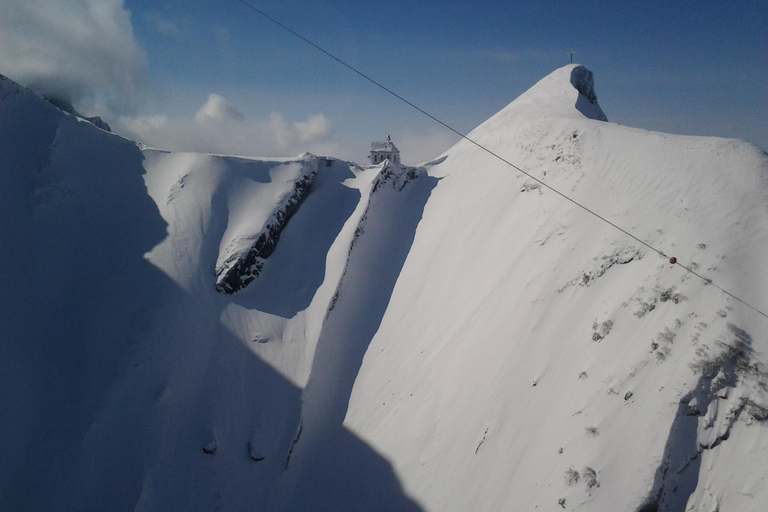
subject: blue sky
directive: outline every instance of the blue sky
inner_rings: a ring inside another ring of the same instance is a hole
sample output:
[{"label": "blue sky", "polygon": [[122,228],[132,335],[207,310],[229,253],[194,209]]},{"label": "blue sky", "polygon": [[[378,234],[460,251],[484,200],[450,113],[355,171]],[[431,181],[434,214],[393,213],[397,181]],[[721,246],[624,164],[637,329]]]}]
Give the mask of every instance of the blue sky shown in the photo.
[{"label": "blue sky", "polygon": [[[568,63],[567,50],[576,50],[575,60],[594,71],[600,105],[612,122],[674,133],[738,137],[768,148],[768,9],[764,1],[569,2],[559,1],[502,2],[402,1],[375,3],[344,0],[254,0],[253,4],[464,133],[470,131],[554,69]],[[136,44],[144,54],[140,97],[123,113],[113,98],[108,107],[139,132],[133,118],[162,115],[179,123],[193,119],[212,93],[219,95],[247,121],[297,131],[281,150],[293,150],[304,141],[310,149],[334,151],[341,157],[363,160],[369,142],[392,134],[408,161],[422,160],[450,145],[456,137],[234,0],[125,0]],[[295,123],[310,123],[318,114],[316,130],[302,131]],[[194,149],[205,150],[205,136],[197,137]],[[102,0],[54,0],[60,3],[75,1],[97,4]],[[121,126],[118,116],[111,112],[104,116]],[[171,137],[159,140],[174,145]],[[114,5],[123,0],[103,0]],[[23,0],[0,0],[5,4]]]}]

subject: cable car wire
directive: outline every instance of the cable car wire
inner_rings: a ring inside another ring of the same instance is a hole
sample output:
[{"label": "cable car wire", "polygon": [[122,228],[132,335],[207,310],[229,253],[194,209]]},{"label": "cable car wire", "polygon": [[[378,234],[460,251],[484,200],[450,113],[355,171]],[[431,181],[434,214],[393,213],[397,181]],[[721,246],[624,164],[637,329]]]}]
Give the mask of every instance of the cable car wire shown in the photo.
[{"label": "cable car wire", "polygon": [[[335,61],[424,115],[504,163],[522,173],[573,204],[665,258],[669,258],[665,253],[640,238],[550,185],[472,139],[443,121],[406,99],[387,87],[328,51],[255,6],[246,0],[236,0],[242,4],[319,51]],[[748,302],[716,284],[709,278],[704,277],[675,259],[674,264],[699,278],[707,284],[711,285],[764,317],[768,320],[768,314]]]}]

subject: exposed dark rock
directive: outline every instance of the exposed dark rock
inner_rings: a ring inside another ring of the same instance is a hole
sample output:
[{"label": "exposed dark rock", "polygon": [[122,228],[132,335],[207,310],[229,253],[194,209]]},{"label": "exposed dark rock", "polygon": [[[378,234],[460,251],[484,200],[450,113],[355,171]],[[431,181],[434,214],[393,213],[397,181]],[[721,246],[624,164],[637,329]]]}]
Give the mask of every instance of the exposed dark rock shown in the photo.
[{"label": "exposed dark rock", "polygon": [[541,185],[538,183],[533,183],[525,182],[521,187],[521,192],[527,192],[532,190],[536,190],[541,191]]},{"label": "exposed dark rock", "polygon": [[259,462],[265,460],[266,457],[258,450],[252,442],[248,442],[248,450],[249,458],[255,462]]},{"label": "exposed dark rock", "polygon": [[488,433],[488,428],[486,428],[482,438],[476,448],[475,453],[476,454],[477,454],[481,446],[485,441]]},{"label": "exposed dark rock", "polygon": [[217,450],[217,440],[214,438],[213,440],[203,446],[202,449],[203,452],[208,455],[215,455],[215,454]]},{"label": "exposed dark rock", "polygon": [[641,250],[633,246],[629,246],[618,250],[609,255],[603,255],[600,259],[596,258],[593,260],[598,261],[602,260],[599,265],[590,270],[582,270],[577,277],[567,283],[557,291],[561,293],[569,287],[577,285],[588,287],[598,279],[604,275],[607,271],[616,265],[624,265],[636,260],[642,259],[644,255]]},{"label": "exposed dark rock", "polygon": [[597,323],[597,321],[594,322],[592,327],[595,332],[593,333],[592,338],[593,341],[599,342],[607,336],[610,332],[614,323],[610,320],[606,320],[600,324]]},{"label": "exposed dark rock", "polygon": [[58,108],[64,111],[89,122],[95,126],[105,131],[111,132],[110,126],[98,116],[86,117],[77,111],[69,99],[63,97],[51,96],[44,96],[45,99]]},{"label": "exposed dark rock", "polygon": [[378,176],[374,179],[372,191],[372,195],[382,187],[388,184],[395,190],[401,191],[412,181],[418,178],[423,171],[423,168],[411,167],[393,163],[389,163],[381,170]]},{"label": "exposed dark rock", "polygon": [[308,195],[317,173],[316,168],[295,181],[293,190],[273,214],[249,250],[241,256],[231,265],[226,265],[216,268],[216,290],[221,293],[232,294],[244,288],[258,277],[262,270],[265,261],[274,251],[279,240],[280,235],[290,219],[296,212],[303,201]]},{"label": "exposed dark rock", "polygon": [[566,470],[564,477],[565,482],[567,486],[572,486],[578,483],[580,479],[580,474],[575,468],[571,467]]},{"label": "exposed dark rock", "polygon": [[572,70],[571,77],[571,84],[578,90],[580,94],[575,107],[586,116],[593,119],[604,121],[608,120],[598,103],[596,93],[594,87],[594,78],[593,73],[583,66],[577,66]]},{"label": "exposed dark rock", "polygon": [[599,486],[596,472],[593,468],[589,467],[585,467],[582,472],[582,477],[586,486],[587,492],[594,488]]},{"label": "exposed dark rock", "polygon": [[110,128],[109,124],[102,120],[102,118],[98,116],[91,117],[85,117],[85,119],[97,127],[107,132],[111,132],[111,128]]},{"label": "exposed dark rock", "polygon": [[698,405],[698,401],[696,397],[693,397],[687,404],[686,414],[690,416],[697,416],[701,415],[701,411],[699,409]]},{"label": "exposed dark rock", "polygon": [[672,301],[674,304],[678,304],[682,301],[688,299],[680,293],[675,293],[674,287],[668,289],[661,292],[659,300],[662,302]]},{"label": "exposed dark rock", "polygon": [[303,417],[299,423],[297,431],[289,449],[286,459],[284,470],[287,470],[289,467],[290,459],[292,455],[294,449],[296,445],[300,439],[303,431]]},{"label": "exposed dark rock", "polygon": [[[752,354],[752,336],[745,331],[729,323],[729,329],[735,339],[729,344],[722,343],[723,353],[712,359],[702,360],[690,366],[700,375],[697,386],[680,401],[675,419],[671,427],[662,461],[656,472],[654,483],[650,494],[636,512],[674,512],[684,509],[690,496],[697,489],[702,451],[714,448],[729,439],[732,426],[743,413],[749,414],[746,423],[763,418],[768,419],[768,409],[747,398],[742,398],[733,406],[726,410],[719,405],[728,389],[733,389],[741,378],[758,370],[750,361]],[[706,415],[705,425],[700,432],[700,415]]]}]

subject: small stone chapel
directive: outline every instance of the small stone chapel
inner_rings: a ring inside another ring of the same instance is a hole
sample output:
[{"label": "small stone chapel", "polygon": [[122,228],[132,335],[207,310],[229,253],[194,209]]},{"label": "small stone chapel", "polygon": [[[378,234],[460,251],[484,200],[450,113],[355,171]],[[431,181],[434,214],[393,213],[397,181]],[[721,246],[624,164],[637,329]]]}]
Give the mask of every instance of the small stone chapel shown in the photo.
[{"label": "small stone chapel", "polygon": [[399,151],[391,140],[390,136],[388,134],[386,142],[372,142],[369,158],[371,164],[377,164],[383,162],[386,158],[391,162],[400,163],[400,153]]}]

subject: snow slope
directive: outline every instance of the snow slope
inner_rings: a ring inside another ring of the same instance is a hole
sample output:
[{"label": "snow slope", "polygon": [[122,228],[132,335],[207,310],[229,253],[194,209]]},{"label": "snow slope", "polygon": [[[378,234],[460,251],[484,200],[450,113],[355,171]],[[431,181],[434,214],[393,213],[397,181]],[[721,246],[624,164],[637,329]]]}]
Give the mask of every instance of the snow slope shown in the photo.
[{"label": "snow slope", "polygon": [[[768,432],[767,319],[464,140],[420,169],[386,163],[371,168],[311,154],[273,160],[145,149],[68,114],[0,76],[0,270],[4,287],[0,297],[0,510],[580,510],[599,511],[762,510],[768,499]],[[577,65],[559,68],[469,135],[476,141],[763,310],[768,309],[764,255],[768,247],[768,156],[756,147],[735,140],[673,136],[610,124],[598,104],[591,72]]]},{"label": "snow slope", "polygon": [[[408,493],[429,510],[670,510],[763,510],[768,500],[768,402],[766,370],[768,320],[463,140],[444,154],[445,160],[429,171],[441,180],[430,198],[386,312],[366,354],[353,390],[345,424],[391,460]],[[665,135],[601,122],[597,104],[590,114],[570,78],[584,69],[569,65],[554,72],[477,129],[469,137],[759,307],[768,308],[768,271],[763,263],[768,244],[768,160],[764,151],[736,140]],[[688,402],[693,396],[699,405],[688,416]]]},{"label": "snow slope", "polygon": [[[250,159],[198,154],[175,154],[144,148],[61,111],[4,77],[0,78],[0,244],[0,268],[4,285],[0,298],[0,439],[0,510],[124,510],[151,511],[268,510],[285,472],[287,456],[302,419],[301,388],[305,386],[322,323],[344,268],[349,248],[378,169],[365,170],[348,163],[305,155],[292,159]],[[366,466],[357,481],[337,482],[326,501],[343,510],[356,494],[383,495],[382,507],[406,510],[413,507],[386,461],[340,425],[328,427],[336,448]],[[279,229],[279,243],[265,259],[256,283],[231,296],[217,290],[216,266],[248,255],[246,239],[256,242],[266,226],[275,225],[297,182],[320,169],[300,207]]]}]

